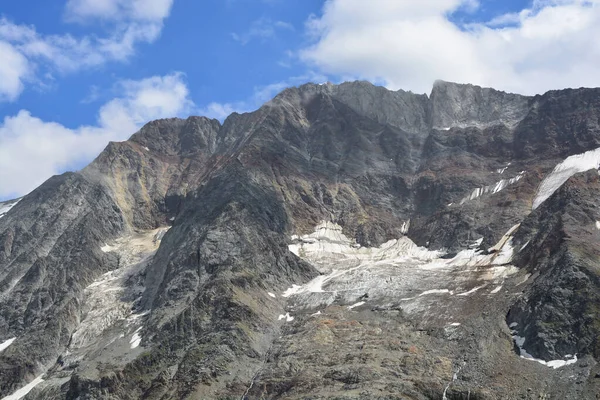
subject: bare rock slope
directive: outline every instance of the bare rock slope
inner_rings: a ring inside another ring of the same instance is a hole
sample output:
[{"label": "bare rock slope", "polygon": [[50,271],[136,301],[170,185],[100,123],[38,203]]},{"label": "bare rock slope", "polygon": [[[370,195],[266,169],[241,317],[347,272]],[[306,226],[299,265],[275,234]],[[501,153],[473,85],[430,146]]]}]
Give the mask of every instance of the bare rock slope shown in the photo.
[{"label": "bare rock slope", "polygon": [[18,202],[0,203],[0,397],[38,399],[595,399],[600,391],[600,295],[598,191],[600,187],[600,89],[560,90],[533,97],[438,81],[429,96],[385,89],[363,82],[303,86],[287,89],[253,113],[231,115],[223,122],[200,117],[151,121],[124,143],[111,143],[85,170],[54,177]]}]

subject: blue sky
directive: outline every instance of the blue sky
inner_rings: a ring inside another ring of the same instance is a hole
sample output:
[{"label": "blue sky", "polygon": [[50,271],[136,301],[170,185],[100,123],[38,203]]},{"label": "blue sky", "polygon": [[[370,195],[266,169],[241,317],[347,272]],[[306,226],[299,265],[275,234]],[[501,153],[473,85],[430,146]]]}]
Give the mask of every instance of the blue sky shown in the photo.
[{"label": "blue sky", "polygon": [[[94,121],[99,104],[115,96],[111,86],[118,80],[127,79],[137,80],[156,75],[163,75],[176,71],[183,71],[194,101],[200,105],[216,102],[232,102],[250,97],[255,87],[266,86],[305,73],[305,67],[289,59],[287,52],[300,48],[307,40],[303,33],[303,24],[310,14],[318,12],[322,4],[322,0],[272,1],[250,0],[185,0],[174,2],[159,38],[151,44],[141,44],[135,54],[125,62],[112,62],[75,74],[54,73],[55,79],[42,82],[50,87],[30,86],[24,91],[16,102],[0,104],[0,112],[5,115],[14,114],[24,107],[43,119],[55,121],[70,126],[76,126]],[[15,23],[35,26],[38,32],[52,34],[77,33],[81,35],[93,33],[103,35],[103,24],[94,22],[84,27],[64,21],[64,5],[59,1],[21,0],[3,4],[0,10],[3,15]],[[273,27],[278,22],[286,23],[283,27]],[[235,41],[234,34],[244,38]],[[253,28],[262,32],[251,33]]]},{"label": "blue sky", "polygon": [[313,81],[365,79],[390,88],[428,93],[435,79],[473,83],[526,94],[540,93],[550,89],[599,85],[600,45],[596,39],[600,34],[599,0],[326,0],[19,0],[0,5],[0,59],[5,60],[0,67],[0,199],[23,195],[52,175],[84,166],[111,140],[124,140],[150,119],[201,114],[222,119],[232,111],[252,111],[287,86]]}]

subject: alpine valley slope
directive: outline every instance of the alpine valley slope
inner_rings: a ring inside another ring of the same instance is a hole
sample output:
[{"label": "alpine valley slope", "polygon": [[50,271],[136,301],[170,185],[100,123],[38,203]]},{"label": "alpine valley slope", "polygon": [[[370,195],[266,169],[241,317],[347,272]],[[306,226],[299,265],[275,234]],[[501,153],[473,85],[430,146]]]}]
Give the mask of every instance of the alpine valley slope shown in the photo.
[{"label": "alpine valley slope", "polygon": [[125,142],[111,144],[83,171],[55,176],[19,201],[0,203],[0,398],[17,399],[597,399],[600,392],[600,104],[600,89],[561,90],[528,98],[481,87],[437,81],[430,96],[390,90],[363,82],[301,86],[285,90],[254,113],[230,115],[223,123],[201,117],[152,121]]}]

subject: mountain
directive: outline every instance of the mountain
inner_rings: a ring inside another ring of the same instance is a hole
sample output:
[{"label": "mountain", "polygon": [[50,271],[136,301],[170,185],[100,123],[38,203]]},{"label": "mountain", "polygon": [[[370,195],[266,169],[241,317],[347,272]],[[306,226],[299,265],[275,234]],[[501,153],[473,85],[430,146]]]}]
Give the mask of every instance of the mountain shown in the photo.
[{"label": "mountain", "polygon": [[151,121],[125,142],[111,143],[86,169],[53,177],[17,202],[0,203],[0,397],[38,399],[596,399],[600,389],[600,175],[600,89],[564,90],[528,97],[475,86],[436,81],[430,96],[390,90],[363,82],[301,86],[287,89],[253,113],[231,115],[223,122],[200,117]]}]

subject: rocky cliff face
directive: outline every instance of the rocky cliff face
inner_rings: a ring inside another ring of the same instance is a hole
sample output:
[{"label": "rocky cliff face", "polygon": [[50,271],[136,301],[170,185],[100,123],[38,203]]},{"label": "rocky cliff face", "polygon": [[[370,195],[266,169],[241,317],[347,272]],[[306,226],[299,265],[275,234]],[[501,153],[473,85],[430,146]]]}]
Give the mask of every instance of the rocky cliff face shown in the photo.
[{"label": "rocky cliff face", "polygon": [[285,90],[254,113],[230,115],[224,122],[198,117],[152,121],[124,143],[112,143],[84,170],[55,177],[18,202],[0,203],[0,395],[29,392],[28,399],[226,399],[327,398],[502,399],[506,398],[593,399],[599,391],[600,273],[597,266],[600,219],[597,210],[600,91],[595,89],[565,90],[528,98],[475,86],[436,82],[430,96],[387,90],[362,81],[337,85],[306,85]]}]

